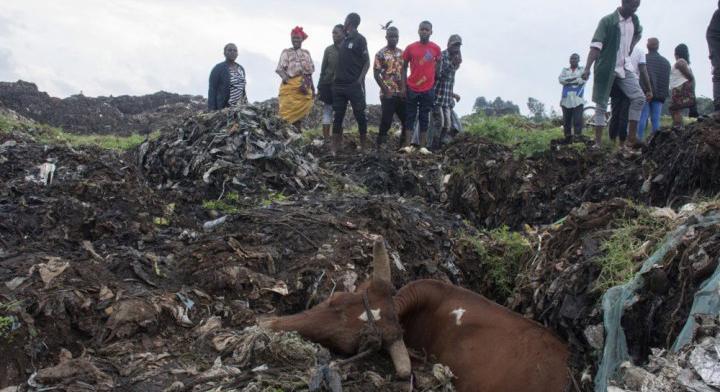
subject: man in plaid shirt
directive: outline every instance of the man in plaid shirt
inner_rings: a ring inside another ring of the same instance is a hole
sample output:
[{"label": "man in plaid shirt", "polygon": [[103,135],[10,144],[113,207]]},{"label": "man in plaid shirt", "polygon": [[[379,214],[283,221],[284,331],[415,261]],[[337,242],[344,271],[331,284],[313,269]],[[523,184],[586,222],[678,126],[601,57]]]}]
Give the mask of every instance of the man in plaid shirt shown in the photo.
[{"label": "man in plaid shirt", "polygon": [[[442,52],[442,58],[438,68],[438,75],[435,86],[435,105],[433,114],[434,124],[428,138],[429,147],[433,150],[438,150],[444,137],[449,134],[452,124],[452,114],[455,102],[460,100],[460,96],[453,92],[455,75],[462,61],[461,52],[462,38],[458,35],[452,35],[449,39],[448,44],[448,48]],[[440,127],[440,133],[436,132]]]}]

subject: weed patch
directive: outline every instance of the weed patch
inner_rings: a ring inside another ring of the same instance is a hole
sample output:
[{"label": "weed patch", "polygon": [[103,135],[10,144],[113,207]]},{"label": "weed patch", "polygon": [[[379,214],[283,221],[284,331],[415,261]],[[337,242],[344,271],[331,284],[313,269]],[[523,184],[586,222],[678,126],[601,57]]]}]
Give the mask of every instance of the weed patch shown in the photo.
[{"label": "weed patch", "polygon": [[668,219],[654,217],[650,215],[649,209],[642,207],[636,207],[640,210],[638,217],[630,220],[619,220],[613,225],[612,233],[601,245],[602,256],[596,261],[600,267],[600,274],[595,283],[596,289],[603,292],[611,287],[625,283],[631,279],[638,268],[638,264],[655,251],[658,245],[670,229],[671,223]]}]

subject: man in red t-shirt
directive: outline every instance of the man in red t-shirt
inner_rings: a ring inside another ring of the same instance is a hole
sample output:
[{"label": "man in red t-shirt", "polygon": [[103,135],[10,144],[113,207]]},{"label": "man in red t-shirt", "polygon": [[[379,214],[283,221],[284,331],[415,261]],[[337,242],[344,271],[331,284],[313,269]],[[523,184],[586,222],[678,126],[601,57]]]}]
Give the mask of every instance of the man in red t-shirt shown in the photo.
[{"label": "man in red t-shirt", "polygon": [[[439,46],[429,40],[432,33],[432,24],[426,20],[420,23],[418,32],[420,40],[408,46],[403,53],[403,70],[402,75],[403,81],[402,85],[407,98],[406,127],[410,130],[415,129],[415,121],[419,121],[419,145],[421,153],[430,153],[426,148],[429,119],[429,115],[432,110],[435,99],[434,94],[434,88],[437,70],[437,64],[441,57],[441,50]],[[410,76],[407,76],[408,65],[410,69]]]}]

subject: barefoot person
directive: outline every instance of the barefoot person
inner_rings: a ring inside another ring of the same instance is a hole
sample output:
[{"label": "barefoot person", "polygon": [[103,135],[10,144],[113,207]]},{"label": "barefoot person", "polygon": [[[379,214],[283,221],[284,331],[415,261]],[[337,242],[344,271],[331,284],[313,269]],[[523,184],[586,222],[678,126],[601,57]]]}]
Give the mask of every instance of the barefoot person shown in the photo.
[{"label": "barefoot person", "polygon": [[247,102],[246,89],[246,78],[244,68],[236,62],[238,55],[238,51],[235,44],[229,42],[224,48],[225,61],[218,64],[212,70],[209,78],[208,101],[208,110],[213,111],[240,104]]},{"label": "barefoot person", "polygon": [[636,13],[640,5],[640,0],[622,0],[621,6],[613,13],[602,18],[593,37],[585,71],[582,78],[588,80],[594,65],[594,78],[593,101],[596,105],[596,112],[593,120],[595,127],[595,147],[601,146],[603,129],[606,124],[606,116],[609,96],[616,79],[619,87],[630,100],[628,144],[634,148],[637,144],[637,128],[641,113],[646,100],[637,75],[631,70],[630,54],[642,36],[642,28]]},{"label": "barefoot person", "polygon": [[339,54],[340,45],[344,39],[345,34],[343,25],[339,24],[333,28],[332,33],[333,44],[327,47],[324,52],[321,68],[321,72],[318,84],[318,99],[323,102],[322,125],[323,135],[326,143],[330,143],[330,132],[333,120],[332,97],[332,87],[335,76]]},{"label": "barefoot person", "polygon": [[380,89],[380,97],[382,113],[377,141],[378,150],[387,141],[388,133],[394,117],[396,114],[402,126],[400,141],[402,146],[408,145],[412,136],[405,124],[407,109],[402,87],[403,51],[397,47],[399,39],[399,30],[393,26],[386,28],[386,36],[387,46],[378,51],[374,60],[374,78]]},{"label": "barefoot person", "polygon": [[302,121],[312,109],[315,89],[312,79],[312,75],[314,71],[314,65],[309,51],[302,49],[302,44],[308,37],[301,27],[296,27],[291,32],[292,47],[284,50],[281,54],[276,72],[282,80],[279,93],[279,113],[281,117],[296,127],[300,132]]}]

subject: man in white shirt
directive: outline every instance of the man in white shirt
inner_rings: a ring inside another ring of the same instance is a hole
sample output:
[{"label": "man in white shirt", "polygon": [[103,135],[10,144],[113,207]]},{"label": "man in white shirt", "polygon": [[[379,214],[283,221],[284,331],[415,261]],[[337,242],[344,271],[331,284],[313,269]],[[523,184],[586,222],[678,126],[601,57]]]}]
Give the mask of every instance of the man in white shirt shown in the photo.
[{"label": "man in white shirt", "polygon": [[607,110],[608,98],[615,82],[631,101],[629,110],[630,126],[630,136],[628,140],[628,145],[635,146],[636,142],[637,125],[645,102],[645,98],[638,79],[633,72],[628,72],[628,67],[632,67],[629,58],[632,50],[641,37],[642,29],[638,18],[635,14],[640,5],[640,0],[622,0],[621,6],[614,12],[601,19],[592,40],[591,47],[583,79],[588,80],[594,64],[595,75],[594,80],[593,99],[597,109],[595,119],[596,142],[594,146],[599,147],[602,141],[602,134],[605,123],[605,114]]},{"label": "man in white shirt", "polygon": [[[618,138],[621,143],[625,143],[629,134],[632,135],[632,128],[629,129],[629,112],[632,101],[628,98],[623,89],[619,78],[616,78],[611,93],[611,99],[612,115],[609,127],[609,134],[610,138],[614,143]],[[630,77],[641,81],[639,86],[641,86],[647,100],[651,100],[652,96],[649,78],[646,65],[646,57],[644,51],[638,46],[636,46],[624,65],[623,63],[623,70],[626,79]]]}]

